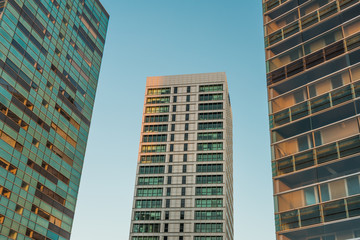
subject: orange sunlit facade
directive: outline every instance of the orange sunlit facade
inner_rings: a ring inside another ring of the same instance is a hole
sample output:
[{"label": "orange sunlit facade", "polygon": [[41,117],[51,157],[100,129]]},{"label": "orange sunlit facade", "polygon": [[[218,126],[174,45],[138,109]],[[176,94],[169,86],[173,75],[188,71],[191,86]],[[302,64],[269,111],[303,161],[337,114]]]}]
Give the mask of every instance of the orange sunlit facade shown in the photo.
[{"label": "orange sunlit facade", "polygon": [[269,105],[274,193],[276,232],[277,240],[344,240],[360,238],[360,70],[360,2],[356,0],[270,0],[263,2],[268,95]]}]

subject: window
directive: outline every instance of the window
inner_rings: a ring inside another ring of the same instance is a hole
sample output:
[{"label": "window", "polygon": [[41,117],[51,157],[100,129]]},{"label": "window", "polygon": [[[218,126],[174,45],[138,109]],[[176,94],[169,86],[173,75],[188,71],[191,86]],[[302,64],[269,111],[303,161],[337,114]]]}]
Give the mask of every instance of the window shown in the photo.
[{"label": "window", "polygon": [[186,106],[186,111],[190,111],[190,105],[188,103]]},{"label": "window", "polygon": [[147,146],[142,146],[141,151],[146,153],[155,152],[166,152],[166,145],[145,145]]},{"label": "window", "polygon": [[164,225],[164,232],[168,232],[168,224],[166,222]]},{"label": "window", "polygon": [[184,154],[183,157],[183,162],[187,162],[187,154]]},{"label": "window", "polygon": [[[46,237],[42,235],[37,232],[34,231],[28,228],[27,229],[25,235],[32,238],[33,239],[46,239]],[[16,237],[15,238],[16,240]]]},{"label": "window", "polygon": [[198,175],[200,176],[196,176],[196,184],[212,184],[223,183],[223,176],[221,175]]},{"label": "window", "polygon": [[167,122],[169,118],[169,116],[167,115],[150,115],[152,116],[147,116],[145,117],[145,121],[146,123],[151,122]]},{"label": "window", "polygon": [[223,211],[195,211],[195,220],[222,220],[223,218]]},{"label": "window", "polygon": [[2,140],[17,150],[17,151],[22,152],[23,146],[16,141],[11,137],[9,135],[2,131],[0,131],[0,139]]},{"label": "window", "polygon": [[160,113],[169,112],[169,106],[155,106],[153,107],[146,107],[145,112],[146,113]]},{"label": "window", "polygon": [[165,211],[165,220],[169,220],[169,211]]},{"label": "window", "polygon": [[196,199],[195,202],[195,207],[202,208],[211,208],[222,207],[223,205],[223,200],[221,199]]},{"label": "window", "polygon": [[176,87],[174,87],[174,93],[177,93],[178,92],[178,88]]},{"label": "window", "polygon": [[133,227],[133,232],[136,233],[159,233],[160,231],[160,224],[147,223],[145,224],[134,224]]},{"label": "window", "polygon": [[59,49],[57,48],[55,48],[55,54],[60,57],[61,53]]},{"label": "window", "polygon": [[59,37],[63,42],[65,38],[65,37],[60,31],[59,36]]},{"label": "window", "polygon": [[174,134],[169,135],[171,136],[171,137],[170,141],[174,141]]},{"label": "window", "polygon": [[197,154],[197,161],[201,162],[208,161],[223,161],[223,153],[200,153],[202,154]]},{"label": "window", "polygon": [[186,192],[186,188],[184,187],[182,187],[181,191],[181,195],[184,196],[185,196]]},{"label": "window", "polygon": [[0,167],[1,167],[13,174],[16,174],[17,170],[17,168],[13,165],[9,163],[9,162],[4,159],[0,157]]},{"label": "window", "polygon": [[175,124],[171,124],[171,131],[175,131]]},{"label": "window", "polygon": [[[184,232],[184,223],[180,223],[179,230],[179,232]],[[180,238],[181,238],[183,237],[179,237],[179,239],[180,240]]]},{"label": "window", "polygon": [[186,176],[182,176],[182,184],[186,184]]},{"label": "window", "polygon": [[10,229],[8,237],[11,239],[17,239],[17,232],[15,230],[11,229]]},{"label": "window", "polygon": [[173,152],[174,150],[174,144],[170,144],[170,152]]},{"label": "window", "polygon": [[172,177],[170,176],[168,176],[168,179],[167,184],[171,184],[172,180]]},{"label": "window", "polygon": [[48,80],[46,85],[48,89],[49,88],[51,91],[53,87],[53,86]]},{"label": "window", "polygon": [[187,93],[190,93],[191,91],[191,87],[189,86],[187,86]]},{"label": "window", "polygon": [[[20,117],[4,105],[0,103],[0,112],[1,112],[22,128],[25,130],[28,130],[28,124],[22,120],[21,121]],[[1,77],[0,80],[0,85],[4,85],[1,82]],[[10,88],[6,86],[8,85],[3,86],[8,89]],[[8,126],[10,123],[11,122],[7,122]]]},{"label": "window", "polygon": [[159,211],[136,211],[134,215],[134,220],[161,220],[161,212]]},{"label": "window", "polygon": [[196,236],[195,235],[194,240],[223,240],[223,237],[221,236]]},{"label": "window", "polygon": [[170,94],[170,88],[157,88],[152,89],[148,89],[148,95],[157,95]]},{"label": "window", "polygon": [[136,200],[135,207],[136,208],[161,208],[162,206],[162,200],[156,199],[152,200]]},{"label": "window", "polygon": [[79,124],[67,113],[57,104],[55,106],[55,110],[61,114],[59,115],[61,115],[68,121],[77,129],[79,130],[80,126],[80,124]]},{"label": "window", "polygon": [[197,140],[214,140],[223,139],[223,132],[206,132],[204,133],[198,133],[197,138]]},{"label": "window", "polygon": [[180,211],[180,218],[181,220],[185,219],[185,215],[184,217],[185,213],[184,211]]},{"label": "window", "polygon": [[188,139],[188,133],[185,133],[184,136],[184,140],[187,141]]},{"label": "window", "polygon": [[139,177],[138,180],[138,185],[160,185],[164,184],[164,177]]},{"label": "window", "polygon": [[[167,188],[167,194],[165,195],[170,196],[171,196],[171,188]],[[170,184],[171,182],[171,177],[170,179]],[[168,180],[168,185],[169,183],[169,178]]]},{"label": "window", "polygon": [[207,122],[203,123],[198,123],[198,130],[208,130],[223,129],[223,122]]},{"label": "window", "polygon": [[166,167],[162,166],[140,166],[139,170],[139,174],[159,174],[164,173],[164,168]]},{"label": "window", "polygon": [[204,85],[200,86],[199,91],[202,92],[208,92],[223,91],[223,85],[221,84],[217,84],[219,85]]},{"label": "window", "polygon": [[[44,210],[33,204],[31,210],[32,212],[41,217],[45,219],[51,223],[59,227],[61,227],[62,221],[60,219],[55,217]],[[17,206],[19,212],[23,211],[23,208],[18,205]],[[20,212],[19,214],[21,214]]]},{"label": "window", "polygon": [[223,119],[223,113],[221,112],[212,112],[210,113],[199,113],[198,116],[198,120],[208,120],[219,119]]},{"label": "window", "polygon": [[165,155],[147,155],[145,156],[141,156],[140,159],[140,163],[164,163],[165,161]]},{"label": "window", "polygon": [[173,96],[173,102],[176,103],[177,101],[177,96]]},{"label": "window", "polygon": [[190,102],[190,95],[187,95],[186,98],[186,102]]},{"label": "window", "polygon": [[200,164],[202,165],[198,164],[200,165],[196,165],[196,171],[199,172],[222,172],[223,170],[223,165],[221,164]]},{"label": "window", "polygon": [[168,129],[168,125],[145,125],[144,128],[144,132],[166,132]]},{"label": "window", "polygon": [[[53,122],[51,124],[51,128],[59,135],[74,147],[76,147],[77,144],[75,140],[72,138],[64,131]],[[37,146],[39,145],[34,144],[34,140],[33,139],[33,143],[36,147]],[[36,138],[35,140],[37,141]]]},{"label": "window", "polygon": [[184,149],[183,147],[184,151],[188,151],[188,144],[186,142],[184,145]]},{"label": "window", "polygon": [[65,205],[65,201],[66,203],[65,199],[55,192],[51,190],[43,185],[39,183],[38,183],[36,187],[37,187],[37,191],[39,191],[56,201],[63,205],[64,207]]},{"label": "window", "polygon": [[172,173],[172,165],[169,165],[168,168],[168,173]]},{"label": "window", "polygon": [[163,194],[163,189],[161,188],[138,188],[137,191],[136,196],[141,197],[147,197],[162,196]]},{"label": "window", "polygon": [[187,171],[187,165],[183,165],[183,173],[186,173]]},{"label": "window", "polygon": [[199,101],[204,101],[219,100],[223,100],[223,94],[221,93],[217,93],[219,94],[200,94],[199,97]]},{"label": "window", "polygon": [[181,207],[184,208],[185,206],[185,199],[181,199]]},{"label": "window", "polygon": [[223,195],[223,188],[221,187],[196,187],[196,192],[195,190],[196,195],[202,196],[203,195]]},{"label": "window", "polygon": [[169,162],[173,162],[173,155],[169,155]]},{"label": "window", "polygon": [[173,105],[172,112],[176,112],[176,105]]},{"label": "window", "polygon": [[17,204],[16,203],[15,212],[17,213],[21,215],[22,215],[23,211],[24,208],[21,206]]},{"label": "window", "polygon": [[149,97],[151,98],[147,98],[147,104],[156,104],[169,103],[170,101],[170,97]]},{"label": "window", "polygon": [[55,145],[48,141],[47,142],[46,147],[49,149],[63,160],[71,166],[73,165],[73,160],[69,157],[63,152],[58,149]]},{"label": "window", "polygon": [[27,165],[39,173],[52,182],[56,184],[57,184],[58,180],[59,180],[63,182],[68,185],[70,180],[54,168],[50,166],[50,165],[43,161],[41,165],[41,166],[37,164],[33,161],[29,159],[28,158]]},{"label": "window", "polygon": [[195,226],[195,232],[210,232],[208,233],[217,232],[223,232],[223,224],[221,223],[196,223]]},{"label": "window", "polygon": [[170,208],[170,199],[166,199],[166,208]]},{"label": "window", "polygon": [[48,108],[49,103],[45,100],[43,98],[42,103],[42,105],[46,108]]},{"label": "window", "polygon": [[223,143],[198,143],[197,146],[197,150],[200,151],[206,151],[219,150],[223,150]]},{"label": "window", "polygon": [[176,121],[176,115],[174,114],[172,114],[172,121]]},{"label": "window", "polygon": [[189,124],[187,123],[185,123],[185,129],[183,130],[188,131],[189,129]]},{"label": "window", "polygon": [[199,104],[199,111],[212,110],[218,110],[223,109],[223,103],[202,103],[204,104]]},{"label": "window", "polygon": [[167,135],[163,134],[164,135],[144,135],[143,138],[143,142],[166,142],[167,140]]},{"label": "window", "polygon": [[26,191],[28,191],[29,187],[29,184],[24,181],[22,181],[21,188]]},{"label": "window", "polygon": [[185,121],[189,121],[189,114],[186,114],[185,117]]}]

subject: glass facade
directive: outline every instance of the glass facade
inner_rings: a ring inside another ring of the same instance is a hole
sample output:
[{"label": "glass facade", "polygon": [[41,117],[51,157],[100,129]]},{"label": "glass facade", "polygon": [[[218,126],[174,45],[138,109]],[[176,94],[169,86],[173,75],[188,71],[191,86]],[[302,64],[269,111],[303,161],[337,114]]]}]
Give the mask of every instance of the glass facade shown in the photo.
[{"label": "glass facade", "polygon": [[360,141],[359,131],[360,95],[359,91],[360,81],[360,0],[263,0],[267,80],[269,107],[275,211],[276,232],[278,240],[337,240],[358,239],[360,227]]},{"label": "glass facade", "polygon": [[130,240],[146,239],[169,240],[233,240],[232,149],[232,116],[225,73],[211,73],[209,74],[200,74],[154,77],[148,77],[146,86],[141,136],[130,234]]},{"label": "glass facade", "polygon": [[64,240],[70,237],[85,151],[105,40],[109,16],[98,0],[81,0],[77,1],[61,0],[0,0],[0,239],[47,239]]}]

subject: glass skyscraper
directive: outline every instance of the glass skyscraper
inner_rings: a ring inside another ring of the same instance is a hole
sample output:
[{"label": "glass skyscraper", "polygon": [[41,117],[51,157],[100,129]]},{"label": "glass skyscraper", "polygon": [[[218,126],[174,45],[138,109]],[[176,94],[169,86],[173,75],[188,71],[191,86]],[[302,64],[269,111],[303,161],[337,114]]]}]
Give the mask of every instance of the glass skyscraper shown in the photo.
[{"label": "glass skyscraper", "polygon": [[102,57],[109,16],[98,0],[0,0],[0,239],[49,239],[62,240],[70,238],[79,185]]},{"label": "glass skyscraper", "polygon": [[208,73],[202,74],[177,75],[147,78],[136,180],[130,234],[130,240],[233,240],[233,173],[232,150],[232,117],[230,101],[225,73]]},{"label": "glass skyscraper", "polygon": [[269,105],[275,212],[277,240],[335,240],[360,239],[360,134],[359,130],[360,98],[360,0],[263,0],[268,95]]}]

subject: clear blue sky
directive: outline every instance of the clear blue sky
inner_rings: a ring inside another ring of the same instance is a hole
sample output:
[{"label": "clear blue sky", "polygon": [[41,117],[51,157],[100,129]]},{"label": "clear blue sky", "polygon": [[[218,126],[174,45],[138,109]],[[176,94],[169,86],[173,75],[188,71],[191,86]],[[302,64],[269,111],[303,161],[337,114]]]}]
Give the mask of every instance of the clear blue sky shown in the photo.
[{"label": "clear blue sky", "polygon": [[234,190],[235,240],[275,239],[268,123],[261,0],[101,0],[104,6],[110,14],[110,21],[88,144],[82,176],[72,236],[72,240],[112,239],[127,240],[129,235],[130,221],[136,169],[146,77],[151,76],[214,72],[226,72],[229,85],[232,104],[234,132]]}]

